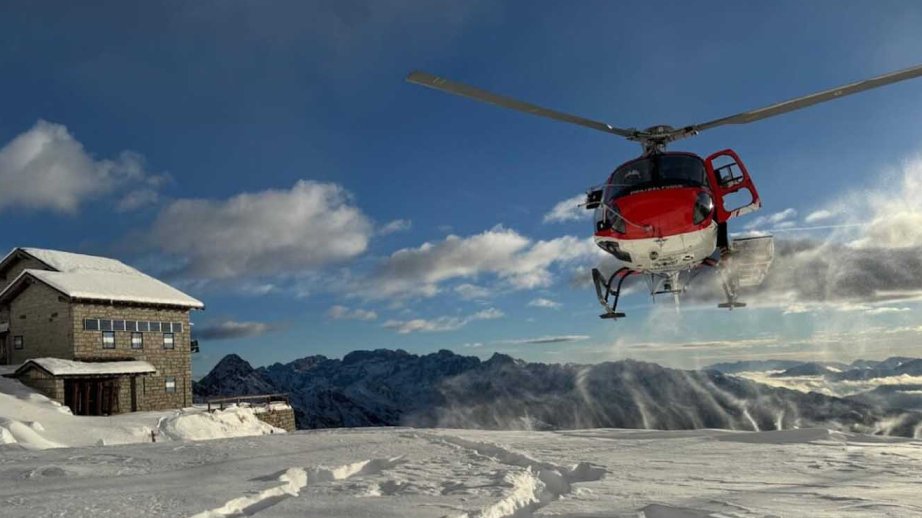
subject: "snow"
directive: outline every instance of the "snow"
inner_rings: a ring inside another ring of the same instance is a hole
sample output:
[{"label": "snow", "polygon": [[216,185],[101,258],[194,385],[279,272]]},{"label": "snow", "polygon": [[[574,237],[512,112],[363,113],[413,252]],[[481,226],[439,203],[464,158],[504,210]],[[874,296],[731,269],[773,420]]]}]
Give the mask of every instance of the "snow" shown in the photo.
[{"label": "snow", "polygon": [[55,289],[73,298],[94,300],[117,301],[172,305],[195,308],[204,308],[203,303],[156,279],[138,272],[129,274],[95,271],[57,272],[27,269],[19,275],[31,275]]},{"label": "snow", "polygon": [[176,516],[200,518],[259,516],[517,518],[540,517],[635,517],[648,518],[800,516],[899,517],[922,514],[922,496],[918,491],[922,442],[809,429],[768,432],[733,432],[714,430],[671,432],[604,429],[558,432],[380,428],[327,430],[200,442],[143,444],[39,451],[5,450],[0,458],[0,507],[5,517],[65,515],[72,517],[137,516]]},{"label": "snow", "polygon": [[209,413],[203,408],[190,408],[169,411],[128,413],[104,417],[74,416],[67,407],[38,393],[15,380],[0,377],[0,457],[7,454],[10,448],[36,450],[102,445],[111,445],[152,442],[152,437],[158,441],[185,441],[284,433],[284,430],[273,427],[256,418],[254,409],[243,407],[233,407]]},{"label": "snow", "polygon": [[195,411],[172,416],[164,419],[160,422],[158,427],[161,434],[175,440],[204,440],[279,433],[283,432],[260,420],[256,416],[257,410],[244,407],[233,407],[223,410],[219,410],[211,413],[207,412]]},{"label": "snow", "polygon": [[5,261],[18,250],[26,252],[55,270],[26,269],[22,271],[16,279],[8,285],[7,290],[12,289],[23,276],[32,276],[59,291],[73,298],[93,300],[116,301],[171,305],[194,308],[204,308],[204,303],[115,259],[58,251],[33,248],[13,249],[3,261]]},{"label": "snow", "polygon": [[80,375],[136,374],[153,373],[157,370],[149,363],[145,361],[121,361],[99,362],[86,362],[53,358],[35,358],[26,361],[20,369],[24,368],[31,364],[35,364],[55,376]]},{"label": "snow", "polygon": [[53,250],[27,247],[17,249],[23,251],[59,272],[92,271],[129,274],[137,274],[137,270],[117,260],[104,257]]},{"label": "snow", "polygon": [[900,517],[921,514],[922,441],[847,433],[819,428],[761,432],[739,432],[709,429],[673,431],[607,429],[556,431],[500,431],[394,428],[330,429],[285,434],[255,419],[254,409],[242,406],[212,413],[195,408],[169,412],[145,412],[106,417],[74,417],[68,409],[11,379],[0,378],[0,515],[7,517],[61,516],[95,518],[130,516],[212,518],[259,516],[515,518],[550,517],[708,518],[782,516]]}]

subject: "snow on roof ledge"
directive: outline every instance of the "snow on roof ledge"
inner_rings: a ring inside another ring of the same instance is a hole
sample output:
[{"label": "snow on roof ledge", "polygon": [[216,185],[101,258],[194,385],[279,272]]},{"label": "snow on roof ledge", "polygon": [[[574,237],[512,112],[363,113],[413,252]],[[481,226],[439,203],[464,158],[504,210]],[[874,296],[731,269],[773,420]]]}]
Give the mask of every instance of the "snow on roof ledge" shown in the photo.
[{"label": "snow on roof ledge", "polygon": [[132,360],[126,361],[87,362],[45,357],[26,360],[16,371],[16,375],[20,374],[33,365],[38,367],[55,376],[87,376],[155,373],[156,369],[149,362]]}]

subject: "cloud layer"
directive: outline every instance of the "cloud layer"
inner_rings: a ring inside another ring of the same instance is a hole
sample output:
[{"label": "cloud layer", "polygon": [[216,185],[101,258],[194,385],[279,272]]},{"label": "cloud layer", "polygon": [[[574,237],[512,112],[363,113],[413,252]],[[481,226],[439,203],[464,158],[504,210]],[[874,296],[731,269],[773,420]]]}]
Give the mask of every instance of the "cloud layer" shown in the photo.
[{"label": "cloud layer", "polygon": [[501,318],[505,315],[503,312],[495,308],[489,308],[464,317],[454,316],[444,316],[432,319],[393,320],[389,320],[384,323],[382,327],[394,330],[401,334],[407,334],[415,332],[441,332],[457,330],[472,322],[480,320],[489,320]]},{"label": "cloud layer", "polygon": [[498,226],[485,232],[467,237],[450,235],[441,241],[425,243],[419,247],[399,250],[386,259],[375,272],[376,296],[382,297],[403,296],[432,296],[439,292],[441,283],[458,279],[472,279],[487,275],[496,276],[507,289],[531,289],[550,285],[553,281],[552,267],[580,261],[595,260],[600,254],[590,240],[567,236],[549,240],[533,241],[513,230]]},{"label": "cloud layer", "polygon": [[330,318],[336,320],[357,320],[368,321],[377,319],[379,315],[374,311],[361,309],[359,308],[353,309],[340,305],[334,305],[328,310],[327,315]]},{"label": "cloud layer", "polygon": [[218,340],[235,339],[251,337],[262,335],[275,329],[267,323],[257,322],[245,322],[230,320],[225,321],[212,323],[201,327],[197,327],[194,331],[195,338],[205,340]]},{"label": "cloud layer", "polygon": [[[805,223],[827,222],[822,238],[808,233],[784,234],[775,238],[775,259],[764,283],[751,298],[754,303],[787,306],[791,314],[815,309],[814,303],[850,305],[888,300],[916,298],[922,296],[922,179],[922,158],[906,162],[898,172],[891,173],[892,178],[883,179],[877,183],[885,187],[848,193],[807,215]],[[761,224],[790,223],[796,213],[789,209],[755,221]]]},{"label": "cloud layer", "polygon": [[589,219],[593,213],[580,205],[586,202],[586,194],[580,194],[562,201],[556,204],[549,212],[544,215],[543,220],[544,223],[556,223]]},{"label": "cloud layer", "polygon": [[182,260],[182,273],[200,279],[219,279],[295,275],[331,264],[353,259],[365,251],[373,231],[372,223],[352,202],[351,196],[338,185],[301,180],[290,189],[240,194],[225,200],[184,199],[173,202],[160,213],[153,226],[152,241],[159,249]]},{"label": "cloud layer", "polygon": [[74,214],[84,202],[117,192],[117,210],[126,211],[157,202],[159,189],[166,180],[165,175],[154,175],[145,171],[143,157],[135,152],[123,151],[116,158],[97,160],[86,151],[81,143],[62,125],[39,120],[32,128],[14,138],[0,149],[0,210],[17,207]]}]

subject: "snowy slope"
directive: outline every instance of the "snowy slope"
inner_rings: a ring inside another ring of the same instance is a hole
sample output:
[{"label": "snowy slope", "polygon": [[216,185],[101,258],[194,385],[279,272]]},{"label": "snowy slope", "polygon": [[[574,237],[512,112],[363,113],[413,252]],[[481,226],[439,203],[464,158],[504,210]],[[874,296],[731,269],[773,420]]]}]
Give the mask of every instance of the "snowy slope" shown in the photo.
[{"label": "snowy slope", "polygon": [[4,517],[65,516],[74,517],[146,516],[214,518],[233,516],[300,517],[564,517],[598,518],[781,517],[900,517],[921,515],[922,443],[913,440],[861,436],[816,429],[773,432],[584,430],[561,432],[434,430],[398,428],[345,429],[190,443],[132,445],[35,452],[12,450],[0,454],[0,508]]}]

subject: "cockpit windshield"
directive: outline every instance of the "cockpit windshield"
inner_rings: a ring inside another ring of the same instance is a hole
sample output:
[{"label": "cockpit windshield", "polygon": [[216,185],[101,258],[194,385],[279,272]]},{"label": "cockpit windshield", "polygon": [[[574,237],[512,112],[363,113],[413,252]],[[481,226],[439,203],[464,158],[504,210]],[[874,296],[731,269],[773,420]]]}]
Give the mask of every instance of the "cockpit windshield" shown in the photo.
[{"label": "cockpit windshield", "polygon": [[634,191],[655,187],[704,185],[707,183],[704,162],[696,156],[680,154],[672,155],[666,154],[642,158],[625,164],[618,168],[612,175],[606,190],[606,201]]}]

